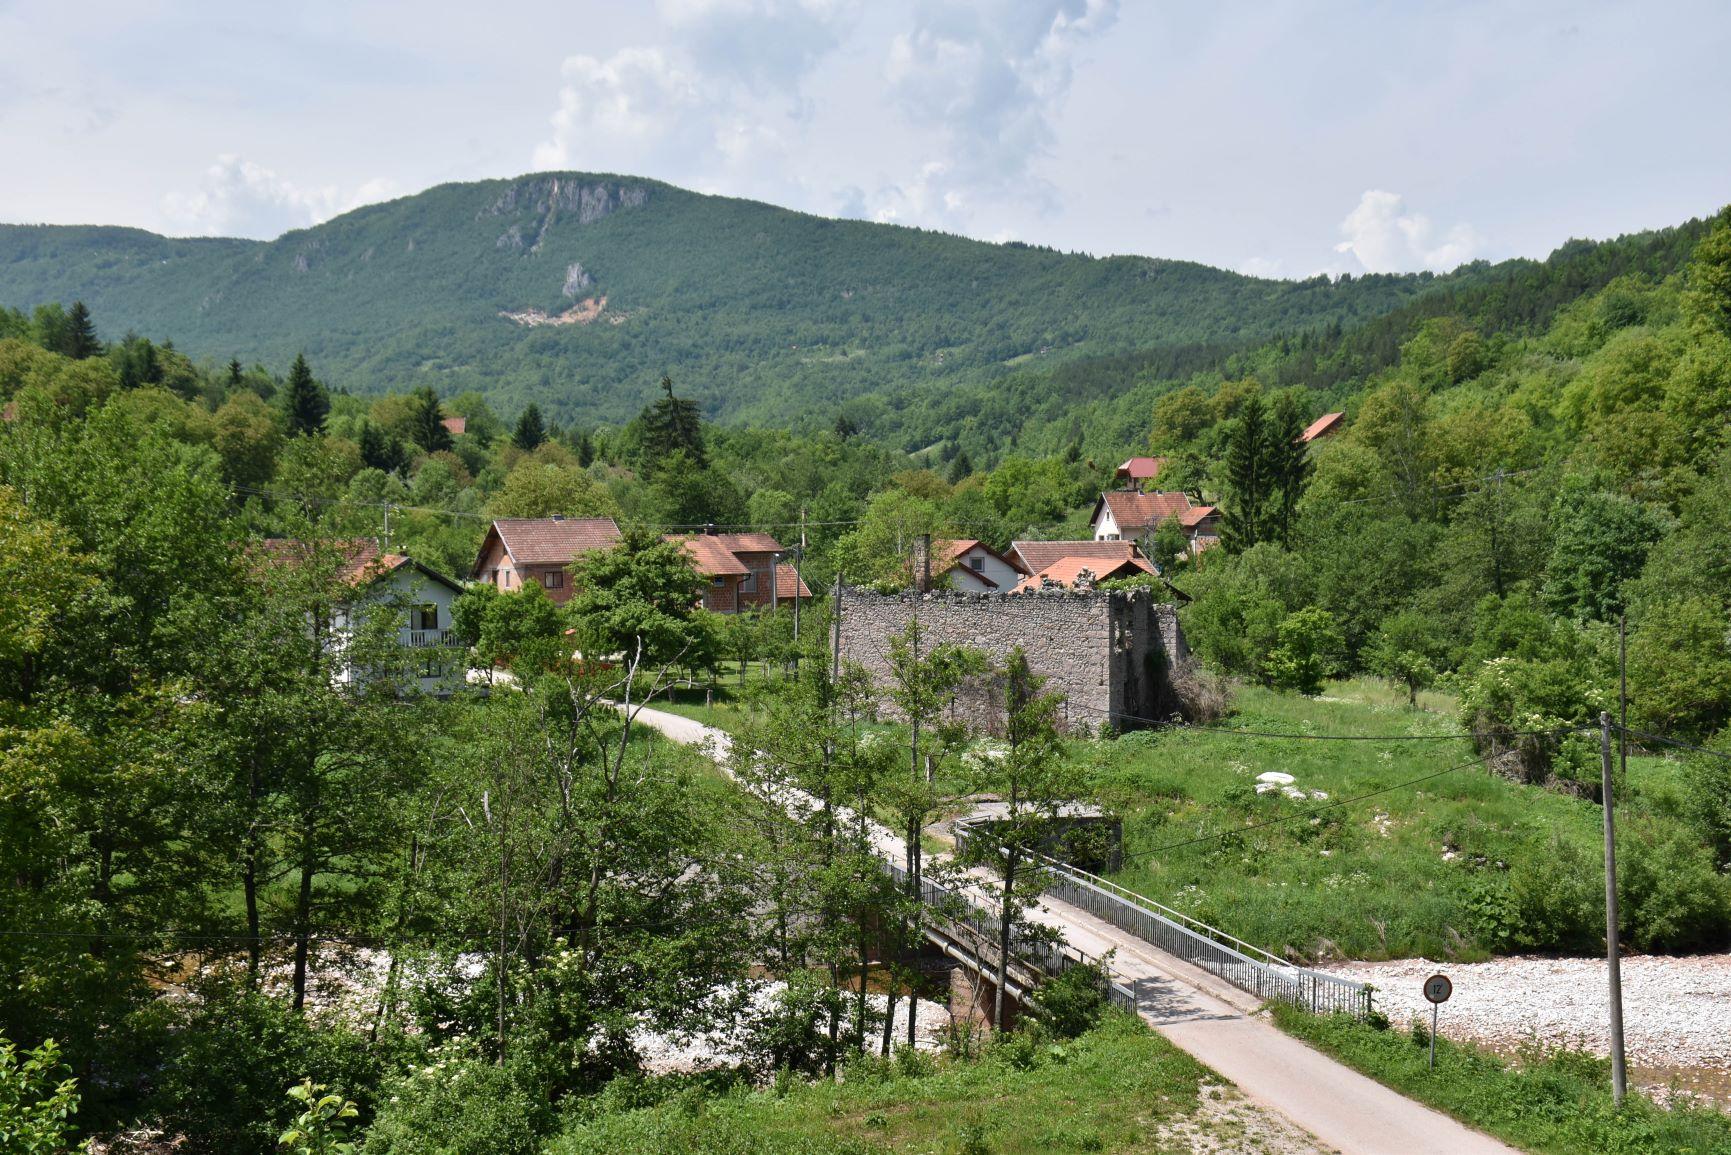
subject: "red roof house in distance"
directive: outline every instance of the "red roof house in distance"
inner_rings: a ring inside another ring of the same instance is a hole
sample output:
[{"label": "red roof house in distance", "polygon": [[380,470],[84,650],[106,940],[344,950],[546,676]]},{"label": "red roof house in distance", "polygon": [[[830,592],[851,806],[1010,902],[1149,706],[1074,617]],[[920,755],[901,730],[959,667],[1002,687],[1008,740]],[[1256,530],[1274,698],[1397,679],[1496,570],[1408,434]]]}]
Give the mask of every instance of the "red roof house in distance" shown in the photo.
[{"label": "red roof house in distance", "polygon": [[611,548],[621,541],[620,530],[612,518],[569,518],[557,515],[547,518],[496,519],[483,540],[471,577],[506,591],[518,590],[530,582],[539,583],[555,603],[567,602],[572,594],[568,570],[572,563],[591,551]]},{"label": "red roof house in distance", "polygon": [[1011,589],[1028,573],[1012,555],[1006,556],[978,539],[936,539],[932,542],[931,575],[934,587],[947,586],[952,589],[969,592],[991,592]]},{"label": "red roof house in distance", "polygon": [[1151,531],[1168,518],[1180,517],[1194,507],[1189,496],[1182,492],[1156,492],[1144,493],[1122,490],[1103,491],[1090,518],[1096,541],[1135,540]]},{"label": "red roof house in distance", "polygon": [[453,437],[462,436],[466,431],[466,418],[461,416],[441,418],[441,424]]},{"label": "red roof house in distance", "polygon": [[1306,444],[1334,434],[1343,429],[1345,413],[1341,412],[1326,413],[1314,421],[1298,436],[1297,441]]},{"label": "red roof house in distance", "polygon": [[1143,484],[1153,481],[1162,470],[1166,462],[1166,457],[1136,456],[1128,459],[1115,470],[1115,479],[1123,483],[1125,488],[1140,488]]},{"label": "red roof house in distance", "polygon": [[1115,560],[1073,556],[1068,556],[1023,579],[1018,588],[1019,593],[1055,586],[1075,588],[1083,572],[1092,575],[1092,583],[1125,577],[1155,573],[1154,567],[1141,557],[1134,557]]},{"label": "red roof house in distance", "polygon": [[1139,548],[1134,541],[1087,540],[1083,541],[1012,541],[1011,557],[1015,559],[1025,574],[1035,574],[1068,557],[1089,558],[1103,563],[1116,562],[1143,557]]},{"label": "red roof house in distance", "polygon": [[798,599],[809,601],[812,596],[792,565],[776,561],[785,550],[775,538],[760,532],[739,533],[707,533],[692,535],[666,535],[666,540],[682,542],[699,573],[710,580],[701,600],[704,608],[721,613],[736,613],[763,607],[773,609]]}]

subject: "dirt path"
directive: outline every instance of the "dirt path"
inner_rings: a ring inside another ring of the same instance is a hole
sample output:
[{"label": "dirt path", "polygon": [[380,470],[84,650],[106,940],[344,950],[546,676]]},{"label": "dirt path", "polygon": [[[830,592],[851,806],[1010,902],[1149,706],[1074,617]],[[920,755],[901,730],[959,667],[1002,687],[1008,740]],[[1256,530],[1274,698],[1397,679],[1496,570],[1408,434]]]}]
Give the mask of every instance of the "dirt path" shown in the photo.
[{"label": "dirt path", "polygon": [[[1072,945],[1092,955],[1116,948],[1115,973],[1136,991],[1141,1016],[1168,1039],[1234,1084],[1251,1102],[1285,1117],[1329,1149],[1364,1155],[1486,1155],[1514,1149],[1407,1098],[1317,1052],[1256,1016],[1254,998],[1078,909],[1048,898],[1037,916],[1061,928]],[[681,744],[714,743],[720,752],[729,747],[726,733],[680,716],[646,708],[636,717]],[[885,829],[874,840],[886,858],[900,859],[901,840]]]}]

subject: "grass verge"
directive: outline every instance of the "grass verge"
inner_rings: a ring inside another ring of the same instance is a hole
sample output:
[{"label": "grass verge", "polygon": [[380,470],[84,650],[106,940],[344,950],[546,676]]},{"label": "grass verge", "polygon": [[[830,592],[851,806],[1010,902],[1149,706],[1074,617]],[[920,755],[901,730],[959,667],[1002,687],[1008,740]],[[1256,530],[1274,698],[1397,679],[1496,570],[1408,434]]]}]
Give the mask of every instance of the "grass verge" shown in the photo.
[{"label": "grass verge", "polygon": [[1471,1045],[1438,1038],[1436,1071],[1428,1069],[1427,1035],[1421,1027],[1408,1030],[1382,1028],[1341,1015],[1321,1016],[1275,1004],[1272,1017],[1280,1027],[1340,1061],[1406,1095],[1525,1150],[1553,1155],[1576,1155],[1583,1152],[1615,1152],[1619,1155],[1702,1155],[1731,1152],[1731,1117],[1709,1108],[1662,1108],[1632,1090],[1620,1112],[1613,1106],[1608,1062],[1580,1051],[1532,1049],[1511,1063]]},{"label": "grass verge", "polygon": [[738,1089],[717,1095],[689,1089],[650,1107],[606,1114],[574,1125],[548,1147],[550,1155],[671,1155],[697,1151],[734,1155],[852,1155],[865,1152],[965,1152],[972,1155],[1078,1151],[1151,1152],[1172,1149],[1162,1136],[1168,1124],[1231,1128],[1237,1124],[1200,1118],[1201,1101],[1218,1080],[1206,1069],[1128,1016],[1114,1016],[1088,1034],[1063,1044],[1029,1046],[1012,1038],[973,1063],[926,1057],[855,1065],[842,1083],[793,1084],[783,1089]]}]

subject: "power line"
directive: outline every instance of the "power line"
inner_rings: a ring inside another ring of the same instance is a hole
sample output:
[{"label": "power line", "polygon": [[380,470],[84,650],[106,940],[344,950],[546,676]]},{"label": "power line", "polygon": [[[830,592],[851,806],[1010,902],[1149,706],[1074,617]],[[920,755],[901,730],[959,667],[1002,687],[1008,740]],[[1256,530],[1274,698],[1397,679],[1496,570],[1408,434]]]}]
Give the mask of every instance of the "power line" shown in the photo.
[{"label": "power line", "polygon": [[1693,752],[1731,761],[1731,754],[1686,742],[1682,740],[1629,728],[1617,727],[1628,735],[1632,735],[1647,741],[1652,741]]}]

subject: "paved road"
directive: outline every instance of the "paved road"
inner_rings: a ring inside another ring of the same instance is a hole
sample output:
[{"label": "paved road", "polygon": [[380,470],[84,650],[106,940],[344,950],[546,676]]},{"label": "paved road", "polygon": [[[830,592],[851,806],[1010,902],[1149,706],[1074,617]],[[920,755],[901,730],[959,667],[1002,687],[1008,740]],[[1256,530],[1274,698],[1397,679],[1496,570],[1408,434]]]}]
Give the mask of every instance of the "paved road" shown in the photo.
[{"label": "paved road", "polygon": [[[1137,993],[1140,1015],[1162,1035],[1237,1086],[1249,1100],[1290,1120],[1324,1145],[1352,1155],[1488,1155],[1516,1150],[1403,1096],[1329,1058],[1255,1016],[1258,1004],[1250,995],[1077,908],[1047,897],[1035,917],[1061,928],[1071,945],[1094,956],[1116,948],[1114,973]],[[728,735],[710,726],[660,710],[644,709],[637,718],[675,741],[688,744],[714,743],[722,753],[728,748]],[[902,840],[885,829],[874,840],[885,857],[900,860]]]}]

